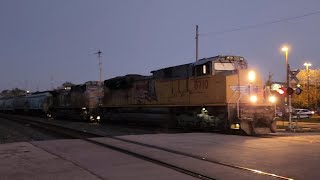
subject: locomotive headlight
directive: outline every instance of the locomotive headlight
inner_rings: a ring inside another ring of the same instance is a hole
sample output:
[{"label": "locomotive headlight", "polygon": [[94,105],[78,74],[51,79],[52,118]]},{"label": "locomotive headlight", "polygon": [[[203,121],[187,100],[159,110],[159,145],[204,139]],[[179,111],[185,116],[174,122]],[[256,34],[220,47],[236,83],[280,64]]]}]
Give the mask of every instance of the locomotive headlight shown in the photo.
[{"label": "locomotive headlight", "polygon": [[268,100],[270,101],[268,102],[275,103],[276,101],[276,97],[274,96],[270,96]]},{"label": "locomotive headlight", "polygon": [[252,95],[251,97],[250,95],[250,100],[252,103],[256,103],[258,100],[257,96],[256,95]]},{"label": "locomotive headlight", "polygon": [[250,82],[254,82],[256,78],[256,74],[255,71],[249,71],[248,76],[248,78]]}]

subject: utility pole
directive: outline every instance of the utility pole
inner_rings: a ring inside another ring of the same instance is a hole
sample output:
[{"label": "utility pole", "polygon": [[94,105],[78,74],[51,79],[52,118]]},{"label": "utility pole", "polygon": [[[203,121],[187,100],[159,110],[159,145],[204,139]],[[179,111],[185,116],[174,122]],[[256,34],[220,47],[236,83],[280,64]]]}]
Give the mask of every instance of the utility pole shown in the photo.
[{"label": "utility pole", "polygon": [[[283,48],[282,46],[282,51],[285,52],[286,68],[286,82],[287,90],[291,87],[290,82],[289,74],[290,70],[290,66],[288,60],[288,49],[289,51],[288,47],[284,46]],[[287,99],[288,107],[289,123],[289,130],[292,130],[292,121],[291,117],[292,113],[291,100],[291,94],[290,96],[287,92]]]},{"label": "utility pole", "polygon": [[54,90],[54,80],[53,75],[51,75],[50,79],[51,83],[50,81],[51,86],[51,90]]},{"label": "utility pole", "polygon": [[102,55],[101,57],[102,52],[100,50],[97,52],[93,54],[97,54],[98,56],[99,71],[99,75],[100,79],[99,80],[101,85],[102,81],[102,63],[101,59]]},{"label": "utility pole", "polygon": [[198,39],[199,35],[198,30],[198,25],[196,25],[196,38],[195,36],[196,42],[196,61],[198,61]]},{"label": "utility pole", "polygon": [[[292,95],[289,95],[287,91],[288,104],[289,108],[289,129],[292,130],[292,116],[291,118],[292,114]],[[289,76],[290,69],[290,65],[288,63],[287,70],[287,89],[291,88],[291,84]]]},{"label": "utility pole", "polygon": [[309,89],[310,85],[310,77],[309,66],[311,66],[311,63],[304,63],[304,66],[306,66],[307,74],[307,95],[308,99],[307,104],[308,102],[308,108],[310,108],[310,98],[309,94],[310,88]]},{"label": "utility pole", "polygon": [[309,96],[310,92],[310,75],[308,65],[307,67],[307,88],[308,94],[307,92],[308,100],[308,108],[310,108],[310,94]]}]

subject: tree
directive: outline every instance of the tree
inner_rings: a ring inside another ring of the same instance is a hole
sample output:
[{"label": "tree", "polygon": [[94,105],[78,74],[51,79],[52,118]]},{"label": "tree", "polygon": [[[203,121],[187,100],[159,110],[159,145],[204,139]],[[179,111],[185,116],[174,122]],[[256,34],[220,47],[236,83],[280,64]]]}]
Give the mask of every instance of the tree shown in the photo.
[{"label": "tree", "polygon": [[[300,88],[304,91],[299,95],[293,95],[293,105],[297,107],[302,107],[307,108],[316,109],[320,103],[320,69],[310,69],[309,72],[309,89],[308,86],[308,72],[305,70],[301,70],[297,77],[299,79],[300,83]],[[308,105],[308,93],[309,95],[309,108]]]},{"label": "tree", "polygon": [[271,72],[269,72],[265,85],[269,87],[272,85],[273,81],[273,73]]},{"label": "tree", "polygon": [[25,95],[27,92],[25,90],[17,88],[15,88],[11,90],[3,90],[0,94],[1,97],[12,97],[16,96]]}]

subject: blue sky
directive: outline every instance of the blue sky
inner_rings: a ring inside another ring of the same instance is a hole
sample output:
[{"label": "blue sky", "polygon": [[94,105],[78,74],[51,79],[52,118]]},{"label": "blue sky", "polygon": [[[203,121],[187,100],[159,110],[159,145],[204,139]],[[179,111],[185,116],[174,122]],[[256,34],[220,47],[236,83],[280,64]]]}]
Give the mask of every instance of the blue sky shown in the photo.
[{"label": "blue sky", "polygon": [[[256,69],[266,78],[269,72],[273,72],[275,80],[280,81],[285,80],[285,63],[284,54],[279,50],[283,44],[290,44],[289,61],[292,69],[303,68],[303,63],[307,60],[313,64],[312,68],[319,68],[320,13],[314,15],[250,29],[244,28],[253,25],[289,18],[320,11],[320,0],[266,0],[262,1],[246,0],[112,0],[30,0],[26,1],[18,0],[0,0],[0,90],[9,89],[16,87],[33,90],[48,90],[52,85],[56,87],[67,81],[82,83],[86,81],[99,79],[97,56],[93,54],[100,49],[103,53],[102,59],[104,79],[127,74],[139,74],[148,75],[150,71],[169,66],[193,62],[195,58],[195,26],[199,24],[199,54],[200,58],[227,54],[244,56],[249,63],[249,67]],[[243,29],[234,32],[218,33],[237,28]]]}]

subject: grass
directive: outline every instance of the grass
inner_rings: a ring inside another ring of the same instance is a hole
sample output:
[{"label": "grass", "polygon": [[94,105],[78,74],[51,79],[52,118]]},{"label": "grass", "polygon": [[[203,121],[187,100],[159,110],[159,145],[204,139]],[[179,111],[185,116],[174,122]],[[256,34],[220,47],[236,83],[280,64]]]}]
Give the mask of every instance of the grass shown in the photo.
[{"label": "grass", "polygon": [[[313,115],[311,118],[303,118],[303,119],[292,119],[293,125],[295,125],[296,120],[297,120],[298,123],[299,124],[299,127],[309,128],[319,128],[320,127],[320,116],[319,115]],[[277,127],[278,129],[285,129],[288,128],[288,119],[279,119],[277,120]],[[315,124],[303,124],[303,123],[315,123]],[[302,123],[302,124],[299,124],[299,123]]]},{"label": "grass", "polygon": [[[293,118],[292,121],[294,121],[298,120],[298,122],[305,122],[316,123],[320,123],[320,116],[318,115],[314,115],[310,118],[305,118],[299,119]],[[283,119],[281,118],[276,121],[288,121],[288,119]]]}]

